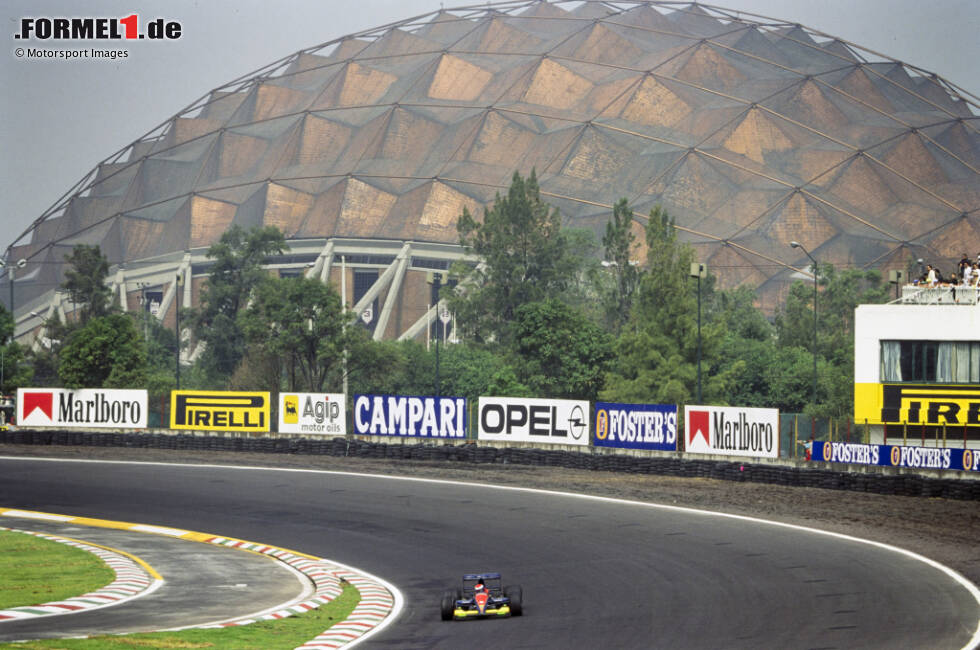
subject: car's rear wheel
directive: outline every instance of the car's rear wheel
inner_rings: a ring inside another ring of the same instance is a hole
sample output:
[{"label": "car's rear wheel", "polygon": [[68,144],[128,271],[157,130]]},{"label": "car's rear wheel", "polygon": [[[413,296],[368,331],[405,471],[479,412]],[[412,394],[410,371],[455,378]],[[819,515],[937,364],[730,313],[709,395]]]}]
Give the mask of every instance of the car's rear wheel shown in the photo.
[{"label": "car's rear wheel", "polygon": [[456,600],[454,591],[448,591],[444,593],[441,602],[441,617],[443,621],[452,620],[455,607]]},{"label": "car's rear wheel", "polygon": [[522,616],[523,612],[523,596],[522,587],[518,585],[504,587],[504,596],[510,600],[510,610],[512,616]]}]

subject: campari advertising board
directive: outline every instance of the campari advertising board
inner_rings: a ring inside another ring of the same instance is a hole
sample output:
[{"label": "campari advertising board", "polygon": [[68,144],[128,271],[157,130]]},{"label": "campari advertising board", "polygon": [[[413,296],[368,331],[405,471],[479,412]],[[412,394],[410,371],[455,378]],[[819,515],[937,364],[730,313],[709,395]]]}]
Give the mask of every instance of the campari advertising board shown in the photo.
[{"label": "campari advertising board", "polygon": [[353,407],[353,421],[355,434],[362,435],[450,439],[465,439],[467,423],[467,399],[457,397],[371,395],[355,395]]},{"label": "campari advertising board", "polygon": [[685,407],[686,422],[685,437],[686,451],[692,453],[753,457],[775,458],[779,457],[779,409],[690,405]]}]

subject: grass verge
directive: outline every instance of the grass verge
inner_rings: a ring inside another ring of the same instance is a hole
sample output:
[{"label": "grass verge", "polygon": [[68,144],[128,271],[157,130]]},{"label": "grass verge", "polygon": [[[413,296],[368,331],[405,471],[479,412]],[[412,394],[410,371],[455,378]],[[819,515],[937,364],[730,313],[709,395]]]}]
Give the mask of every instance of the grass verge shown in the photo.
[{"label": "grass verge", "polygon": [[175,632],[161,632],[114,636],[99,636],[82,639],[49,639],[13,644],[0,644],[0,648],[15,648],[19,650],[55,649],[74,650],[131,650],[135,648],[159,648],[163,649],[204,648],[219,650],[266,650],[291,649],[310,641],[336,623],[345,620],[360,600],[360,594],[352,585],[346,584],[340,596],[328,604],[304,614],[274,621],[265,621],[243,626],[215,629],[194,629]]},{"label": "grass verge", "polygon": [[105,586],[115,580],[115,573],[100,558],[85,550],[20,532],[0,530],[0,609],[42,604],[85,594]]}]

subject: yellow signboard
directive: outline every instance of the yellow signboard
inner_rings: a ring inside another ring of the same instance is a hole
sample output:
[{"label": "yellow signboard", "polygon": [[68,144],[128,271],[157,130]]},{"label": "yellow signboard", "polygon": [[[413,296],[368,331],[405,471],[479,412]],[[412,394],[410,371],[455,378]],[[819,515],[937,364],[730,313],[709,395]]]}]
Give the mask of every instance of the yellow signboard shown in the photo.
[{"label": "yellow signboard", "polygon": [[980,426],[980,386],[974,385],[902,384],[876,384],[860,383],[855,385],[855,421],[859,423],[880,424],[907,424]]},{"label": "yellow signboard", "polygon": [[266,392],[196,391],[171,391],[171,429],[231,431],[245,431],[266,432],[270,430],[270,393]]}]

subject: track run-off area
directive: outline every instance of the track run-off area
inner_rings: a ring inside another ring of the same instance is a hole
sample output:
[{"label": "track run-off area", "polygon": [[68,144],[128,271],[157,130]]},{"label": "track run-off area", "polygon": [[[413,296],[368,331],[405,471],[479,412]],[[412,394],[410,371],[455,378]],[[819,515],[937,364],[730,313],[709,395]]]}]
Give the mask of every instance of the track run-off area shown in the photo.
[{"label": "track run-off area", "polygon": [[[920,555],[878,542],[742,516],[611,498],[464,482],[303,469],[0,457],[0,507],[118,520],[213,533],[308,553],[381,577],[399,590],[404,600],[392,623],[360,644],[366,648],[470,647],[545,648],[968,648],[980,645],[980,590],[957,572]],[[524,617],[493,621],[441,622],[438,599],[464,572],[501,571],[506,582],[524,586]]]}]

